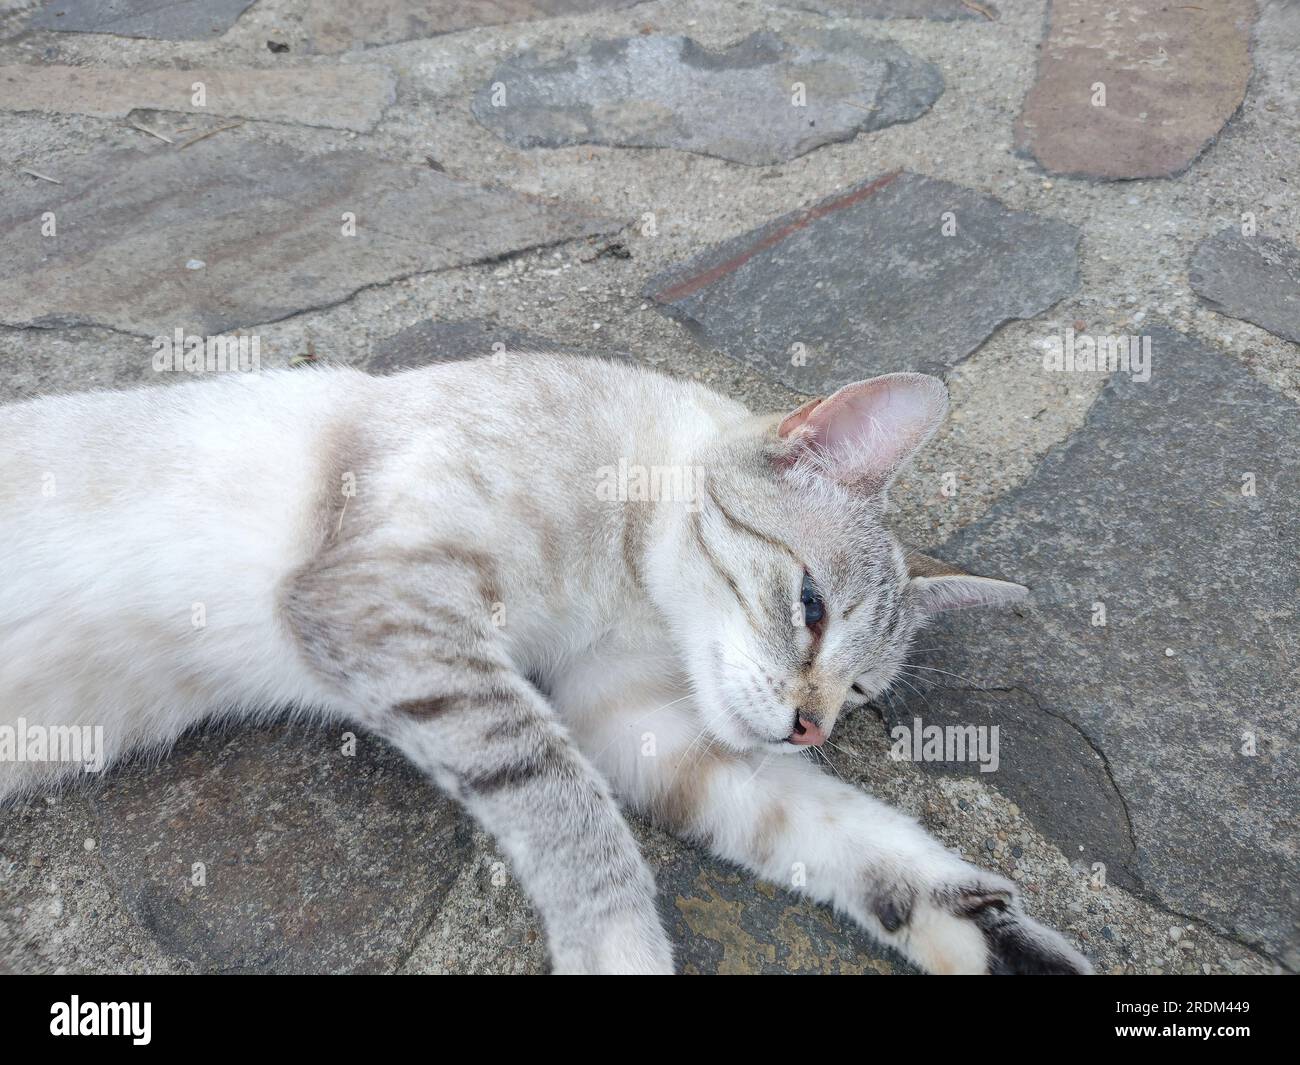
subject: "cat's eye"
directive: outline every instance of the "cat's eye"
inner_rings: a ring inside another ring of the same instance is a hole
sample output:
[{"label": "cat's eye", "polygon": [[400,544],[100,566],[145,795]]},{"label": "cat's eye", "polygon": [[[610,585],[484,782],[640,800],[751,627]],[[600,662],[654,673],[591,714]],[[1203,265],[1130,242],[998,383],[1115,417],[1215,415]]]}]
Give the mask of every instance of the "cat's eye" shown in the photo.
[{"label": "cat's eye", "polygon": [[821,624],[825,617],[825,604],[820,592],[810,575],[805,574],[801,592],[801,601],[803,608],[804,620],[806,627],[813,628]]}]

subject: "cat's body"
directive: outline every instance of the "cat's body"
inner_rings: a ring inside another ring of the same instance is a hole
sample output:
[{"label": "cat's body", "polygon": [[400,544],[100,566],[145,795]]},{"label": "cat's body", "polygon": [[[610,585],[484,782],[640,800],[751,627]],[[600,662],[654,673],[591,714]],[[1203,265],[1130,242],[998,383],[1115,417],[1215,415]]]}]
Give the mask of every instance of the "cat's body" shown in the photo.
[{"label": "cat's body", "polygon": [[[889,685],[914,630],[934,608],[1013,598],[1008,586],[971,577],[908,578],[902,552],[879,524],[880,492],[942,418],[941,385],[913,374],[877,380],[781,419],[761,418],[710,390],[615,364],[532,354],[446,365],[381,379],[348,370],[288,371],[137,391],[47,398],[0,409],[0,724],[103,726],[109,758],[165,742],[210,715],[302,706],[368,728],[392,741],[494,832],[544,918],[555,966],[562,971],[666,971],[671,957],[653,903],[653,885],[614,798],[770,879],[832,903],[923,966],[938,971],[1082,970],[1087,964],[1053,933],[1021,915],[1010,883],[960,862],[903,817],[791,755],[830,732],[839,709]],[[48,781],[58,764],[0,761],[0,799]]]}]

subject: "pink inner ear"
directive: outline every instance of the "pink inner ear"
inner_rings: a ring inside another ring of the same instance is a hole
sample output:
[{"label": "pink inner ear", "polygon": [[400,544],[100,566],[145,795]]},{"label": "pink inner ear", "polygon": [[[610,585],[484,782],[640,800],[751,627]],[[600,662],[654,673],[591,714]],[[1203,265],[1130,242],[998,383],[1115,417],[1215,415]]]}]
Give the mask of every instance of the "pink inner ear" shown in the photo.
[{"label": "pink inner ear", "polygon": [[777,430],[784,439],[798,434],[800,441],[841,467],[827,472],[841,481],[857,483],[865,490],[876,491],[885,486],[900,466],[934,433],[948,409],[946,391],[941,381],[923,374],[891,374],[844,387],[826,399],[809,401],[786,417]]},{"label": "pink inner ear", "polygon": [[821,396],[808,401],[796,410],[785,417],[778,428],[778,435],[783,439],[787,438],[798,429],[803,426],[815,408],[824,401]]}]

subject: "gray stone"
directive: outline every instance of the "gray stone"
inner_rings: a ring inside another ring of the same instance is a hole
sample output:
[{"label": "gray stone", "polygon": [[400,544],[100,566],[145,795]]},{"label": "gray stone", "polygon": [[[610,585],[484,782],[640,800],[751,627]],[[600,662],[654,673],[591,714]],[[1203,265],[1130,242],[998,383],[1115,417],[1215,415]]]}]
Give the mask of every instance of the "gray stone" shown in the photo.
[{"label": "gray stone", "polygon": [[469,826],[452,802],[443,797],[394,751],[366,733],[358,737],[355,757],[343,754],[344,730],[275,727],[224,735],[216,731],[187,739],[157,768],[142,764],[112,774],[94,800],[103,865],[132,911],[165,952],[205,972],[313,973],[389,972],[397,968],[429,925],[469,854]]},{"label": "gray stone", "polygon": [[1300,344],[1300,248],[1280,240],[1257,236],[1245,238],[1235,226],[1199,242],[1193,255],[1189,277],[1192,289],[1216,311],[1251,323],[1294,343]]},{"label": "gray stone", "polygon": [[[162,69],[143,67],[124,69],[98,67],[24,64],[0,67],[0,110],[78,113],[101,117],[126,117],[132,110],[145,109],[289,122],[365,132],[373,129],[395,97],[396,78],[385,68],[354,65],[284,69]],[[203,106],[193,104],[195,83],[204,85]],[[179,145],[189,138],[180,134],[173,141]]]},{"label": "gray stone", "polygon": [[651,279],[645,293],[709,344],[803,393],[825,392],[862,377],[903,369],[942,372],[966,357],[1006,320],[1034,316],[1076,288],[1078,231],[1071,225],[1008,209],[996,200],[967,188],[913,174],[895,172],[860,184],[725,242]]},{"label": "gray stone", "polygon": [[869,974],[913,971],[904,960],[878,945],[848,918],[753,877],[749,872],[736,869],[684,844],[669,841],[653,868],[674,951],[676,971],[686,974]]},{"label": "gray stone", "polygon": [[[367,286],[418,273],[445,269],[619,228],[619,223],[507,190],[482,188],[424,167],[398,164],[350,150],[309,156],[287,146],[254,141],[245,130],[233,130],[181,150],[166,145],[130,150],[96,151],[56,168],[60,185],[34,180],[8,193],[0,207],[0,322],[21,326],[99,324],[144,336],[171,335],[177,327],[208,336],[334,304]],[[42,217],[52,211],[58,235],[42,236]],[[345,235],[345,215],[355,215],[355,235]]]},{"label": "gray stone", "polygon": [[[890,698],[880,707],[888,734],[902,725],[910,736],[926,725],[999,727],[998,770],[983,774],[977,761],[942,763],[924,761],[919,764],[927,770],[968,775],[994,784],[1016,801],[1037,826],[1052,825],[1054,838],[1064,841],[1089,841],[1089,860],[1104,861],[1111,873],[1111,881],[1129,889],[1137,886],[1133,876],[1134,848],[1123,798],[1110,777],[1104,758],[1070,720],[1055,714],[1040,703],[1031,682],[1001,690],[973,690],[947,686],[960,684],[956,678],[927,672],[933,669],[962,673],[961,667],[949,664],[951,652],[946,639],[940,651],[917,656],[918,674],[908,675],[908,682],[922,691],[924,697]],[[988,639],[979,633],[970,638],[972,649]],[[927,631],[924,646],[936,643]],[[1077,848],[1067,848],[1067,856],[1077,857]]]},{"label": "gray stone", "polygon": [[918,18],[946,21],[974,19],[989,21],[997,18],[997,10],[993,4],[975,0],[782,0],[782,5],[819,14],[840,17],[881,19]]},{"label": "gray stone", "polygon": [[52,0],[32,18],[31,28],[119,35],[129,37],[180,40],[215,38],[223,35],[255,0]]},{"label": "gray stone", "polygon": [[[937,67],[889,43],[870,40],[842,28],[755,33],[721,52],[711,52],[691,38],[657,35],[584,42],[554,60],[529,52],[507,61],[475,95],[471,109],[478,120],[512,145],[527,148],[581,144],[674,148],[762,166],[794,158],[820,146],[921,116],[941,93],[944,81]],[[793,103],[801,84],[803,106]]]},{"label": "gray stone", "polygon": [[429,37],[483,26],[624,9],[643,0],[425,0],[416,4],[409,0],[311,0],[304,13],[304,27],[314,51],[326,53]]},{"label": "gray stone", "polygon": [[375,344],[367,364],[371,372],[382,373],[423,366],[432,363],[469,359],[491,355],[499,351],[558,351],[571,350],[558,343],[513,330],[484,319],[466,319],[449,321],[429,320],[417,323]]},{"label": "gray stone", "polygon": [[1143,384],[1122,371],[1112,376],[1079,431],[1047,455],[1025,484],[951,539],[938,553],[965,568],[1020,581],[1032,588],[1032,605],[997,615],[978,611],[952,616],[926,635],[915,678],[924,697],[902,693],[890,719],[1001,725],[1001,768],[981,778],[1005,791],[1071,859],[1105,865],[1107,880],[1133,884],[1176,914],[1194,916],[1295,968],[1300,962],[1295,811],[1300,808],[1300,732],[1293,703],[1300,684],[1296,604],[1300,589],[1300,542],[1294,512],[1300,493],[1300,417],[1294,404],[1256,381],[1242,366],[1178,333],[1152,330],[1152,378]]}]

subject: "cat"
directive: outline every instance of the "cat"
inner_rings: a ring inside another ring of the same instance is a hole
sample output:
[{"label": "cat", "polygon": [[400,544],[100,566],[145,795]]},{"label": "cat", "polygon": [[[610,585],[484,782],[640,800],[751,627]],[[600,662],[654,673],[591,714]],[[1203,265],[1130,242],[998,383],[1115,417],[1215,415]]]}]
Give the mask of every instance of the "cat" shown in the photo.
[{"label": "cat", "polygon": [[[830,736],[841,714],[882,694],[898,674],[915,631],[939,610],[1017,602],[1025,588],[908,558],[882,521],[889,483],[943,422],[949,400],[939,379],[898,373],[852,384],[784,415],[761,416],[708,388],[612,361],[523,352],[375,377],[346,367],[236,374],[168,387],[43,397],[0,408],[0,725],[102,726],[105,761],[168,743],[203,719],[297,707],[368,729],[397,747],[494,835],[540,915],[555,973],[670,973],[673,956],[655,904],[655,883],[619,808],[624,806],[731,862],[829,905],[927,972],[1085,973],[1091,966],[1061,935],[1026,916],[1012,882],[960,860],[908,818],[796,756]],[[0,797],[15,797],[58,778],[59,764],[0,761]]]}]

